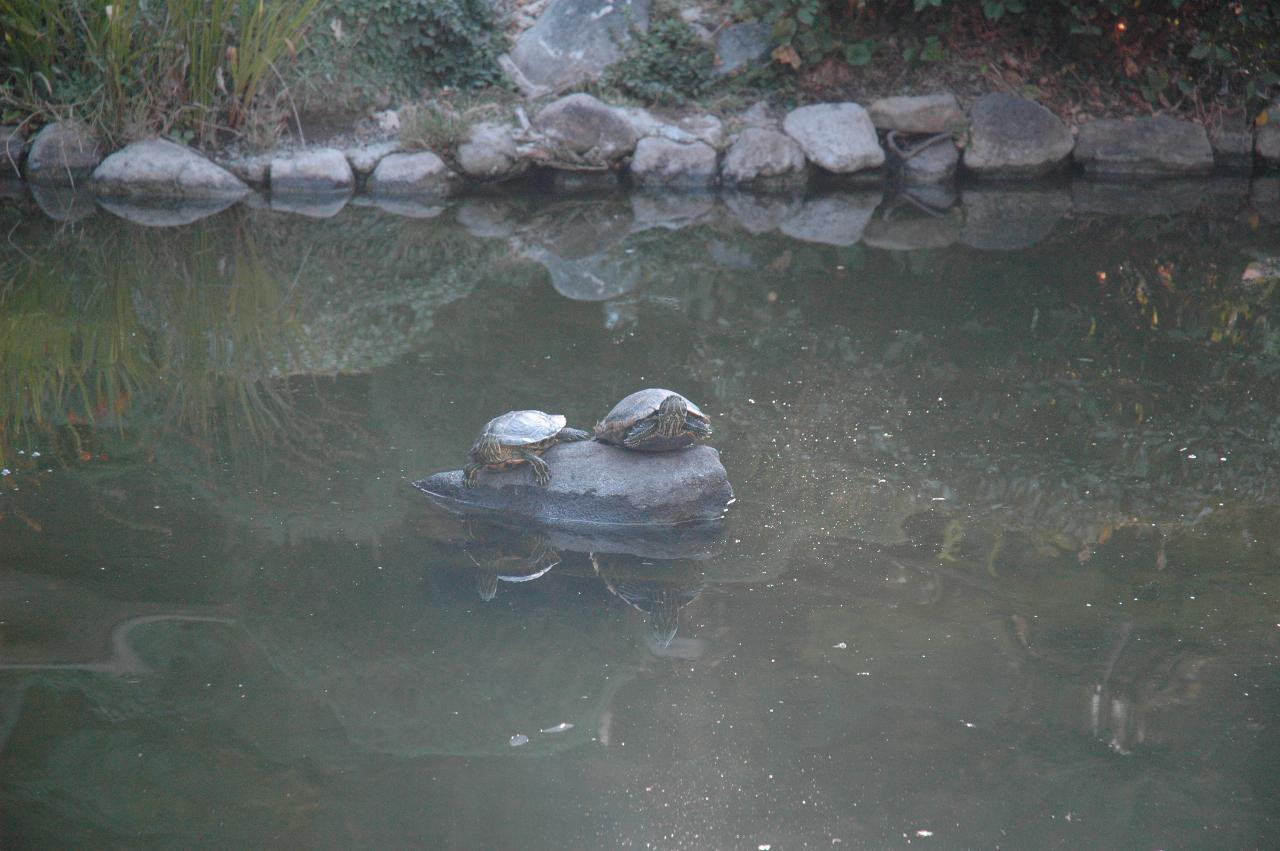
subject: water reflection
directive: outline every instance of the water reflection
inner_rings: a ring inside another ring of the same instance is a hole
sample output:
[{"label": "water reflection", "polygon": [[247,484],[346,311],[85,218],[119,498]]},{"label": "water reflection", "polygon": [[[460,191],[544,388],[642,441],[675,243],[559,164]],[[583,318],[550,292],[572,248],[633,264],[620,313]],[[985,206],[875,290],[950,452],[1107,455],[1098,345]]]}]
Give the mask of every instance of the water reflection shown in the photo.
[{"label": "water reflection", "polygon": [[[1127,219],[1087,215],[1056,187],[1013,192],[964,187],[963,205],[722,195],[665,220],[650,199],[591,196],[577,203],[475,198],[416,222],[351,204],[327,220],[241,207],[173,229],[141,229],[106,214],[54,226],[23,208],[0,206],[11,250],[0,257],[0,646],[1,829],[16,843],[39,846],[196,843],[213,834],[253,847],[287,832],[308,846],[589,847],[612,844],[884,847],[921,828],[952,846],[1158,847],[1202,835],[1216,847],[1256,847],[1269,832],[1272,777],[1277,533],[1276,285],[1241,273],[1280,242],[1268,210]],[[589,423],[632,388],[677,385],[707,404],[738,499],[724,523],[676,530],[491,529],[433,511],[407,482],[456,463],[494,411],[549,406]],[[833,232],[790,238],[819,203],[843,205]]]}]

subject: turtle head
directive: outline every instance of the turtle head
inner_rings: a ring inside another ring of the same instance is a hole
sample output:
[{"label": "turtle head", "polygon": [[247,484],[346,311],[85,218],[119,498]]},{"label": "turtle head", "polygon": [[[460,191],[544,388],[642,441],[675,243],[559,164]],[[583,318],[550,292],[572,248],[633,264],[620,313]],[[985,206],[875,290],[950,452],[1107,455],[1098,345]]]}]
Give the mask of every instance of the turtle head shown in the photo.
[{"label": "turtle head", "polygon": [[658,416],[658,434],[663,437],[674,437],[684,430],[687,414],[687,403],[680,395],[672,394],[666,397],[659,407]]}]

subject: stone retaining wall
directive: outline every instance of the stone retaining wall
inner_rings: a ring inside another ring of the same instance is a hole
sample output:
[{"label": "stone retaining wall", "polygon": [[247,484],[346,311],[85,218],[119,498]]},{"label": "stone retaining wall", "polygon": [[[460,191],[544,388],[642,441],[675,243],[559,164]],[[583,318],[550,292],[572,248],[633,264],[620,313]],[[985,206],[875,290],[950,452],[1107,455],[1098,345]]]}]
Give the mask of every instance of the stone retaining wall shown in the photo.
[{"label": "stone retaining wall", "polygon": [[105,202],[166,205],[178,201],[223,206],[264,190],[273,204],[319,215],[339,210],[353,194],[426,216],[445,198],[474,185],[515,181],[535,169],[555,173],[554,187],[612,185],[622,180],[671,192],[731,187],[738,191],[797,192],[816,178],[836,179],[858,187],[951,185],[957,175],[981,182],[1023,182],[1075,171],[1098,181],[1153,181],[1280,168],[1280,125],[1208,128],[1166,116],[1094,121],[1071,129],[1043,106],[1014,94],[994,93],[976,100],[966,114],[951,94],[886,98],[870,104],[834,103],[807,105],[780,115],[763,104],[725,121],[709,114],[666,120],[641,109],[612,107],[587,94],[573,94],[548,103],[531,121],[519,109],[509,123],[489,121],[472,128],[453,151],[403,151],[395,139],[349,148],[315,147],[249,156],[206,156],[173,141],[152,139],[135,142],[105,157],[100,143],[84,128],[73,124],[49,124],[28,141],[13,127],[0,127],[0,181],[20,179],[42,188],[87,186]]}]

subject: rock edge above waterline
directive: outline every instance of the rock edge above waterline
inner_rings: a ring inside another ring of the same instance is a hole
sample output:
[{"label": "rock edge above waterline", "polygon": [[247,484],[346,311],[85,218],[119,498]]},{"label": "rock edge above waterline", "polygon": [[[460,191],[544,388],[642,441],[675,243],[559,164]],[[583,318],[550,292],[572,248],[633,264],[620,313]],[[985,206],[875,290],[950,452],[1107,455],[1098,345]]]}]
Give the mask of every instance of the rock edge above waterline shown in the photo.
[{"label": "rock edge above waterline", "polygon": [[547,524],[667,525],[721,517],[734,495],[717,450],[705,445],[668,453],[637,453],[592,441],[555,445],[543,455],[551,469],[552,480],[546,488],[535,485],[528,465],[501,471],[481,471],[476,488],[464,488],[461,470],[441,472],[411,484],[440,504],[456,510],[485,512]]}]

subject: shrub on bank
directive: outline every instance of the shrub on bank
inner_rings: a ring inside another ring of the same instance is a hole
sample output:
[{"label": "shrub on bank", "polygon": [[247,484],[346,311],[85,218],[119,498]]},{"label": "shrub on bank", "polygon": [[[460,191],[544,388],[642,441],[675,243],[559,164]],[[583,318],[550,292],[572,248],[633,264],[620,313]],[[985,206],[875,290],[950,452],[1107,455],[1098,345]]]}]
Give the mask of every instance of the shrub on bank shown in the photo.
[{"label": "shrub on bank", "polygon": [[1207,101],[1238,100],[1261,109],[1280,80],[1280,5],[1268,0],[1045,0],[872,0],[852,4],[841,0],[734,0],[735,15],[757,17],[771,24],[778,45],[773,58],[798,70],[834,58],[858,66],[899,54],[907,62],[943,59],[946,46],[978,42],[1024,46],[1037,54],[1046,54],[1058,66],[1072,66],[1078,77],[1124,89],[1154,106],[1175,106],[1184,99]]}]

